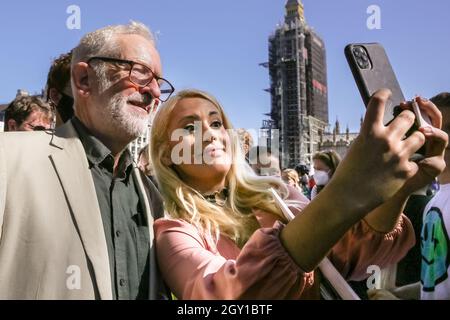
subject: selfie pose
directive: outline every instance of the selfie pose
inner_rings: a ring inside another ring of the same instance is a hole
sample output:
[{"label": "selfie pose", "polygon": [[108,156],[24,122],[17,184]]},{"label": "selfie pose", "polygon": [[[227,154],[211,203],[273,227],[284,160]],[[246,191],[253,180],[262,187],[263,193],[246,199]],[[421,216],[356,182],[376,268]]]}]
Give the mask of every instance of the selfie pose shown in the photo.
[{"label": "selfie pose", "polygon": [[[216,99],[208,94],[197,90],[181,91],[165,103],[156,115],[151,135],[151,154],[156,176],[169,216],[154,223],[158,262],[165,281],[178,299],[296,299],[319,298],[320,275],[313,271],[326,255],[346,279],[360,280],[368,276],[366,270],[369,265],[377,265],[382,268],[400,260],[415,242],[414,232],[408,219],[401,213],[405,202],[412,192],[430,182],[444,169],[443,153],[448,137],[440,129],[441,115],[430,101],[419,101],[421,107],[427,110],[436,128],[416,132],[406,139],[402,138],[415,120],[412,112],[407,110],[387,127],[383,125],[384,106],[390,95],[389,90],[381,90],[371,99],[360,134],[328,184],[311,203],[297,190],[283,184],[280,179],[268,176],[258,177],[246,163],[229,121]],[[287,223],[268,190],[275,188],[296,215],[295,219]],[[410,156],[426,141],[430,141],[428,151],[423,162],[415,163],[409,161]],[[357,181],[358,189],[352,189]]]}]

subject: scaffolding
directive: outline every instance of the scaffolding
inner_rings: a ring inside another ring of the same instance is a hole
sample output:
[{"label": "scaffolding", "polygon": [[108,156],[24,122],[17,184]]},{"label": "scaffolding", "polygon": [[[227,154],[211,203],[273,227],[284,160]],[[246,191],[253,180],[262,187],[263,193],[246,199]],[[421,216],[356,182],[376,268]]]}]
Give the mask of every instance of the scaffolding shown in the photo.
[{"label": "scaffolding", "polygon": [[[325,48],[323,42],[313,30],[307,26],[303,14],[303,8],[299,2],[291,2],[286,7],[285,23],[279,26],[269,38],[269,62],[259,64],[269,69],[271,102],[270,121],[271,130],[278,129],[280,136],[280,163],[283,168],[292,167],[300,163],[307,163],[311,161],[312,153],[318,150],[319,132],[323,132],[328,125],[328,108],[326,80]],[[264,123],[263,128],[268,127],[268,123]],[[300,7],[295,7],[296,3]]]}]

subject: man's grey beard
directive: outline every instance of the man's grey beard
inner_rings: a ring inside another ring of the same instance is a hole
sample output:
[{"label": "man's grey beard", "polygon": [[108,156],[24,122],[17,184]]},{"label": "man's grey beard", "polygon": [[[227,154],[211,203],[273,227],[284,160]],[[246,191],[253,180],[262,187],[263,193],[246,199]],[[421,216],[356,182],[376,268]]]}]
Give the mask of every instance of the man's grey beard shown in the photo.
[{"label": "man's grey beard", "polygon": [[[106,102],[106,106],[102,107],[102,116],[105,121],[108,121],[115,131],[120,130],[133,139],[138,137],[145,133],[150,123],[150,116],[148,115],[144,117],[139,113],[135,112],[134,108],[130,109],[130,112],[126,113],[127,105],[127,101],[135,101],[144,102],[148,105],[152,99],[150,96],[145,96],[137,92],[136,92],[129,96],[125,97],[119,92],[114,95]],[[109,80],[106,74],[106,70],[102,68],[95,69],[99,82],[99,94],[104,94],[114,83],[110,80]]]},{"label": "man's grey beard", "polygon": [[136,92],[130,96],[123,96],[119,91],[107,101],[105,106],[101,109],[103,118],[108,121],[110,126],[116,131],[124,132],[128,136],[132,138],[136,138],[144,134],[148,127],[149,123],[149,116],[143,116],[132,108],[127,108],[127,101],[137,100],[142,101],[142,96],[140,93]]}]

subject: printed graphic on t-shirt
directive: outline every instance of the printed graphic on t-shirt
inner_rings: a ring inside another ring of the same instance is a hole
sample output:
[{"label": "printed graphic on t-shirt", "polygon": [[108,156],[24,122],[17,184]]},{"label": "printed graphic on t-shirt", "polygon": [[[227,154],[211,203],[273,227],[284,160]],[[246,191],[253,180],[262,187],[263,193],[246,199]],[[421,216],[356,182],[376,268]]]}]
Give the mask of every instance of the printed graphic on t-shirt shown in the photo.
[{"label": "printed graphic on t-shirt", "polygon": [[434,291],[435,286],[447,279],[448,275],[447,271],[450,259],[448,252],[449,244],[449,240],[447,232],[440,209],[436,207],[432,207],[427,213],[425,217],[421,233],[421,247],[422,257],[421,280],[423,287],[423,291],[430,292]]}]

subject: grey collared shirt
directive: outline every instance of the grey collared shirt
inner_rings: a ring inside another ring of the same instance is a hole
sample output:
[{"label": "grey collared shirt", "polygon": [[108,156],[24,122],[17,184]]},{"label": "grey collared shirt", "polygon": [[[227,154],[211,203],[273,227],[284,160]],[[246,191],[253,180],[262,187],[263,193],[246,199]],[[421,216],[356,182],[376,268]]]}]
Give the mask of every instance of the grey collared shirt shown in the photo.
[{"label": "grey collared shirt", "polygon": [[132,173],[134,165],[128,150],[124,151],[120,157],[117,170],[114,176],[114,160],[110,150],[99,140],[91,134],[85,126],[76,117],[71,120],[79,136],[86,153],[98,200],[108,249],[112,283],[113,299],[148,299],[149,281],[149,259],[150,249],[148,225],[143,206],[144,199],[140,198]]}]

